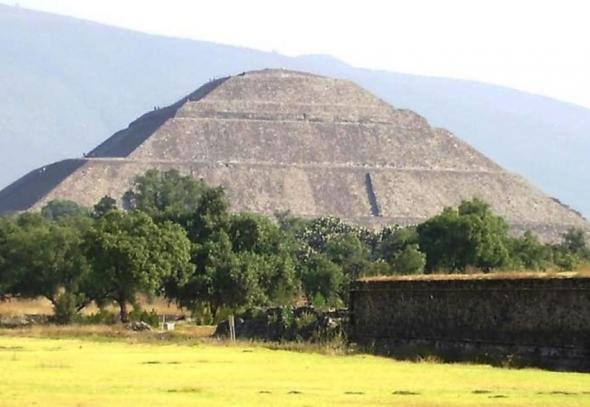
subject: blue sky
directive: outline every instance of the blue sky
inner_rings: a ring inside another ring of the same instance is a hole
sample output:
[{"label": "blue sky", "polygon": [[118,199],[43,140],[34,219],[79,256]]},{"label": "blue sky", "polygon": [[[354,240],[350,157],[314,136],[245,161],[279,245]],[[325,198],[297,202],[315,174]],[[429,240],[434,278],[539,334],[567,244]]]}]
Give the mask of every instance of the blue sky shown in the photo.
[{"label": "blue sky", "polygon": [[590,2],[583,0],[536,1],[524,0],[444,0],[381,1],[375,0],[349,1],[313,0],[284,1],[256,0],[242,1],[220,0],[210,1],[176,0],[0,0],[3,3],[68,15],[151,33],[210,41],[279,52],[290,55],[319,53],[332,55],[354,65],[400,72],[475,80],[508,86],[590,107]]}]

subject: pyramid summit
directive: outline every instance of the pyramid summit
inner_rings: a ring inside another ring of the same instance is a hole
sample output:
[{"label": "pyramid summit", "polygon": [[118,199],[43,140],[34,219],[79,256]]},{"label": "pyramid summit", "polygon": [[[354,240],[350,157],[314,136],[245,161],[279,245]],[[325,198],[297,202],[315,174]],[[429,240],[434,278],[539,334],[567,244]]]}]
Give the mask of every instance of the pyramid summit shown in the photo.
[{"label": "pyramid summit", "polygon": [[82,159],[65,160],[35,170],[0,191],[0,213],[37,209],[54,199],[68,199],[90,207],[106,194],[119,199],[130,186],[134,177],[152,168],[164,170],[174,168],[183,173],[226,188],[234,210],[268,214],[288,210],[294,215],[306,217],[333,215],[359,224],[372,225],[418,223],[436,214],[445,206],[457,205],[461,200],[478,197],[488,202],[498,214],[504,216],[515,231],[532,230],[548,240],[571,227],[588,228],[588,224],[580,215],[539,191],[522,178],[505,170],[446,130],[431,127],[424,118],[411,111],[394,108],[352,82],[287,70],[260,70],[211,81],[170,106],[148,112],[98,146]]}]

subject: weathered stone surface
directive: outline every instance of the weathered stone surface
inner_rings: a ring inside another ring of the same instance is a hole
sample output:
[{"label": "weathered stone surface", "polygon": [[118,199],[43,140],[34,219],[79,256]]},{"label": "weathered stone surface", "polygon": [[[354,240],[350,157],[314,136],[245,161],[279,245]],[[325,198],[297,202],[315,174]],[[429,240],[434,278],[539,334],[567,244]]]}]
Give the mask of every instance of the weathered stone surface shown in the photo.
[{"label": "weathered stone surface", "polygon": [[523,361],[554,368],[590,370],[590,276],[571,273],[548,275],[540,273],[536,275],[509,276],[493,275],[488,277],[474,276],[442,276],[413,278],[368,279],[354,282],[351,292],[351,339],[360,344],[376,346],[381,351],[394,353],[404,347],[428,347],[445,352],[452,352],[458,356],[472,354],[493,353],[506,356],[511,355]]},{"label": "weathered stone surface", "polygon": [[515,231],[532,229],[546,239],[553,239],[569,227],[589,228],[587,222],[575,212],[544,195],[521,178],[507,172],[445,130],[431,128],[424,118],[408,110],[395,109],[351,82],[303,73],[279,70],[262,70],[212,81],[173,105],[147,113],[97,147],[84,159],[63,161],[32,172],[0,192],[0,213],[38,208],[54,198],[70,199],[89,206],[107,194],[119,199],[134,177],[150,168],[175,168],[184,173],[227,188],[234,210],[271,214],[278,210],[288,210],[299,216],[335,215],[354,222],[369,225],[392,223],[409,224],[419,222],[439,212],[442,208],[476,196],[490,202],[495,210],[507,219]]}]

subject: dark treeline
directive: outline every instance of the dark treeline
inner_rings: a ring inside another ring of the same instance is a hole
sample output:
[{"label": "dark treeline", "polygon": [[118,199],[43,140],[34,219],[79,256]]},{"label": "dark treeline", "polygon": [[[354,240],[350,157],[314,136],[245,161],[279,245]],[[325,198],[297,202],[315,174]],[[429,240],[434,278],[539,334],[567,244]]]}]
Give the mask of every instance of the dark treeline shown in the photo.
[{"label": "dark treeline", "polygon": [[133,186],[122,198],[124,209],[117,208],[117,200],[106,196],[90,210],[69,201],[52,201],[38,213],[26,213],[0,218],[0,298],[46,298],[53,304],[55,322],[70,323],[84,307],[93,302],[100,306],[110,303],[118,303],[121,321],[128,320],[128,306],[136,303],[138,294],[164,297],[212,321],[223,312],[267,305],[283,305],[306,302],[318,306],[346,306],[349,282],[363,276],[449,272],[558,269],[571,270],[590,260],[590,253],[583,230],[569,230],[559,244],[542,244],[531,232],[519,237],[509,236],[507,222],[492,213],[488,205],[477,199],[462,202],[458,208],[447,208],[440,214],[417,226],[407,227],[390,226],[377,231],[351,225],[333,217],[302,219],[281,212],[270,218],[248,213],[232,214],[223,189],[212,187],[172,170],[165,172],[151,170],[135,179]]}]

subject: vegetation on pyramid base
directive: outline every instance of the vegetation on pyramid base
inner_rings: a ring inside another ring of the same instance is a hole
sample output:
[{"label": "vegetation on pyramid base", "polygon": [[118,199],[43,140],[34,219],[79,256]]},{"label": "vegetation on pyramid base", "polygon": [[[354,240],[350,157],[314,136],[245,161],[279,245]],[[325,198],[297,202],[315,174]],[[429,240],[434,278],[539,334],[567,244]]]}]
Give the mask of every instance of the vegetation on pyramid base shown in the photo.
[{"label": "vegetation on pyramid base", "polygon": [[572,230],[565,234],[561,244],[542,244],[530,231],[519,237],[510,236],[505,221],[492,213],[489,206],[478,198],[462,202],[458,208],[446,208],[442,213],[415,227],[390,226],[377,231],[351,225],[332,217],[309,219],[293,218],[287,213],[276,214],[274,219],[247,213],[231,214],[223,189],[212,187],[172,170],[166,172],[150,171],[136,179],[134,185],[125,195],[126,211],[116,208],[116,199],[105,197],[91,210],[69,202],[51,202],[39,212],[0,218],[0,297],[47,298],[54,306],[56,323],[70,323],[79,311],[93,302],[100,306],[115,301],[120,309],[119,320],[128,320],[127,305],[136,303],[137,295],[161,296],[191,310],[204,321],[212,322],[225,315],[258,306],[285,306],[306,303],[320,308],[347,306],[349,284],[358,278],[377,275],[516,270],[573,269],[590,260],[590,251],[583,231]]}]

